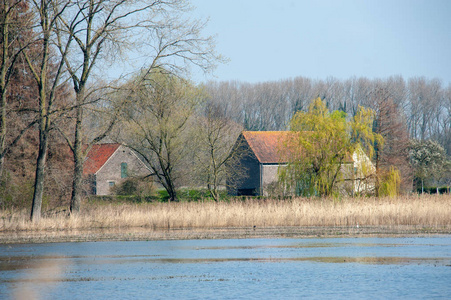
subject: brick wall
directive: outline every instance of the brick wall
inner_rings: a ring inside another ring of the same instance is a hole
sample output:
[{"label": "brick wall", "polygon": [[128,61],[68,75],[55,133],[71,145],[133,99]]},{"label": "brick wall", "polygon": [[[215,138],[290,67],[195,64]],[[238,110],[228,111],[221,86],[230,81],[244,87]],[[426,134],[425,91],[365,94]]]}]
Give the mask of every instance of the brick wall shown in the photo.
[{"label": "brick wall", "polygon": [[136,177],[148,175],[150,172],[143,163],[132,150],[124,146],[120,146],[117,150],[104,165],[96,174],[96,195],[106,195],[110,194],[110,183],[115,185],[119,184],[125,180],[125,178],[121,178],[121,163],[127,163],[127,169],[128,177]]}]

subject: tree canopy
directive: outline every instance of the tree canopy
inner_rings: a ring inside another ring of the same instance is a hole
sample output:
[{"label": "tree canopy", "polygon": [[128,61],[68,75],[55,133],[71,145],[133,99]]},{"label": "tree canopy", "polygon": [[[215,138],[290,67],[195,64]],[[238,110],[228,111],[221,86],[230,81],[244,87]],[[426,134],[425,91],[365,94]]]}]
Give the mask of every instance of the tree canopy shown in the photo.
[{"label": "tree canopy", "polygon": [[281,182],[289,189],[295,189],[296,193],[304,196],[317,195],[323,195],[327,196],[333,193],[337,182],[341,180],[343,164],[350,159],[357,147],[361,147],[371,157],[373,153],[375,141],[382,142],[382,138],[371,130],[374,113],[369,109],[361,107],[354,118],[347,120],[345,112],[339,111],[329,112],[324,102],[319,98],[315,98],[306,112],[301,111],[295,114],[290,123],[293,134],[286,140],[281,151],[285,152],[284,156],[288,157],[288,163],[286,167],[280,169]]},{"label": "tree canopy", "polygon": [[415,179],[419,184],[421,181],[421,187],[423,193],[424,191],[424,181],[429,179],[438,181],[450,166],[450,162],[446,155],[445,150],[437,142],[430,140],[425,141],[413,140],[412,139],[409,152],[411,164],[414,170]]},{"label": "tree canopy", "polygon": [[138,82],[129,82],[132,89],[127,107],[123,112],[122,119],[122,140],[126,141],[127,145],[141,155],[149,166],[158,182],[165,188],[169,195],[169,200],[177,201],[176,184],[181,169],[180,164],[188,149],[187,144],[187,126],[202,96],[200,91],[194,87],[187,81],[173,75],[167,74],[164,70],[156,71],[146,75],[145,80],[141,81],[138,75]]}]

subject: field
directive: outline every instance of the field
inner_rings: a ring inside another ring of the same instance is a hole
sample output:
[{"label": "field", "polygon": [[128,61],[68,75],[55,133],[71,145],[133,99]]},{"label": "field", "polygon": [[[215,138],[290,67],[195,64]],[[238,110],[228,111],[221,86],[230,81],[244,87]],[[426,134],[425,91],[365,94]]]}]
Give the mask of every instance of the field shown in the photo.
[{"label": "field", "polygon": [[370,226],[396,226],[401,225],[420,226],[430,228],[451,228],[451,197],[447,195],[413,195],[396,198],[350,198],[339,200],[335,199],[297,198],[286,200],[262,199],[239,199],[218,202],[208,201],[201,201],[169,203],[156,202],[152,203],[114,203],[103,201],[83,203],[82,210],[79,214],[70,216],[65,210],[46,212],[39,223],[29,222],[29,211],[0,211],[0,232],[47,231],[52,230],[63,231],[67,230],[145,228],[153,230],[166,229],[190,229],[266,227],[297,226],[326,226],[330,227],[343,226],[351,227]]}]

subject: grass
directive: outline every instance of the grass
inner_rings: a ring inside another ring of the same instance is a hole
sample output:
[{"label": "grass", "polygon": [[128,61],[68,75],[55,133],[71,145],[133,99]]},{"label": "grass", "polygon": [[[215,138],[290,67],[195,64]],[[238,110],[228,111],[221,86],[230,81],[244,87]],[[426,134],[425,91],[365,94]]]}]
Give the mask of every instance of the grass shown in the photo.
[{"label": "grass", "polygon": [[70,230],[105,228],[118,228],[141,227],[153,229],[220,228],[290,226],[370,226],[417,225],[427,228],[447,227],[451,226],[451,197],[447,195],[413,195],[394,198],[347,198],[339,201],[335,199],[297,198],[287,200],[265,199],[237,199],[229,201],[199,201],[171,203],[158,202],[148,203],[130,203],[122,202],[112,203],[107,201],[85,202],[80,213],[76,215],[69,216],[67,211],[54,211],[45,213],[38,224],[29,221],[29,211],[0,211],[0,232],[15,231]]},{"label": "grass", "polygon": [[[98,202],[99,200],[103,201],[112,202],[134,202],[138,203],[145,202],[167,202],[169,198],[169,195],[167,191],[162,189],[156,191],[153,195],[116,195],[94,196],[89,197],[88,201]],[[180,201],[188,202],[206,200],[214,200],[207,189],[194,189],[182,188],[177,191],[177,196]],[[228,200],[230,197],[225,190],[220,190],[219,196],[221,200]]]}]

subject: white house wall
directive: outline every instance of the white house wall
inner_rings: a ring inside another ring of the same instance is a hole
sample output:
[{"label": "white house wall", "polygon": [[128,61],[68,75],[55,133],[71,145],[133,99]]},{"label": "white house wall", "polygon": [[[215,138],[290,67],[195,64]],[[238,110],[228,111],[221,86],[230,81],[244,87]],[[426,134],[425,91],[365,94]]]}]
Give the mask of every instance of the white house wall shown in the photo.
[{"label": "white house wall", "polygon": [[354,193],[370,193],[374,191],[375,185],[374,180],[369,176],[375,173],[375,168],[371,161],[361,148],[357,148],[353,155],[354,164],[355,172],[354,177],[355,175],[354,188]]}]

